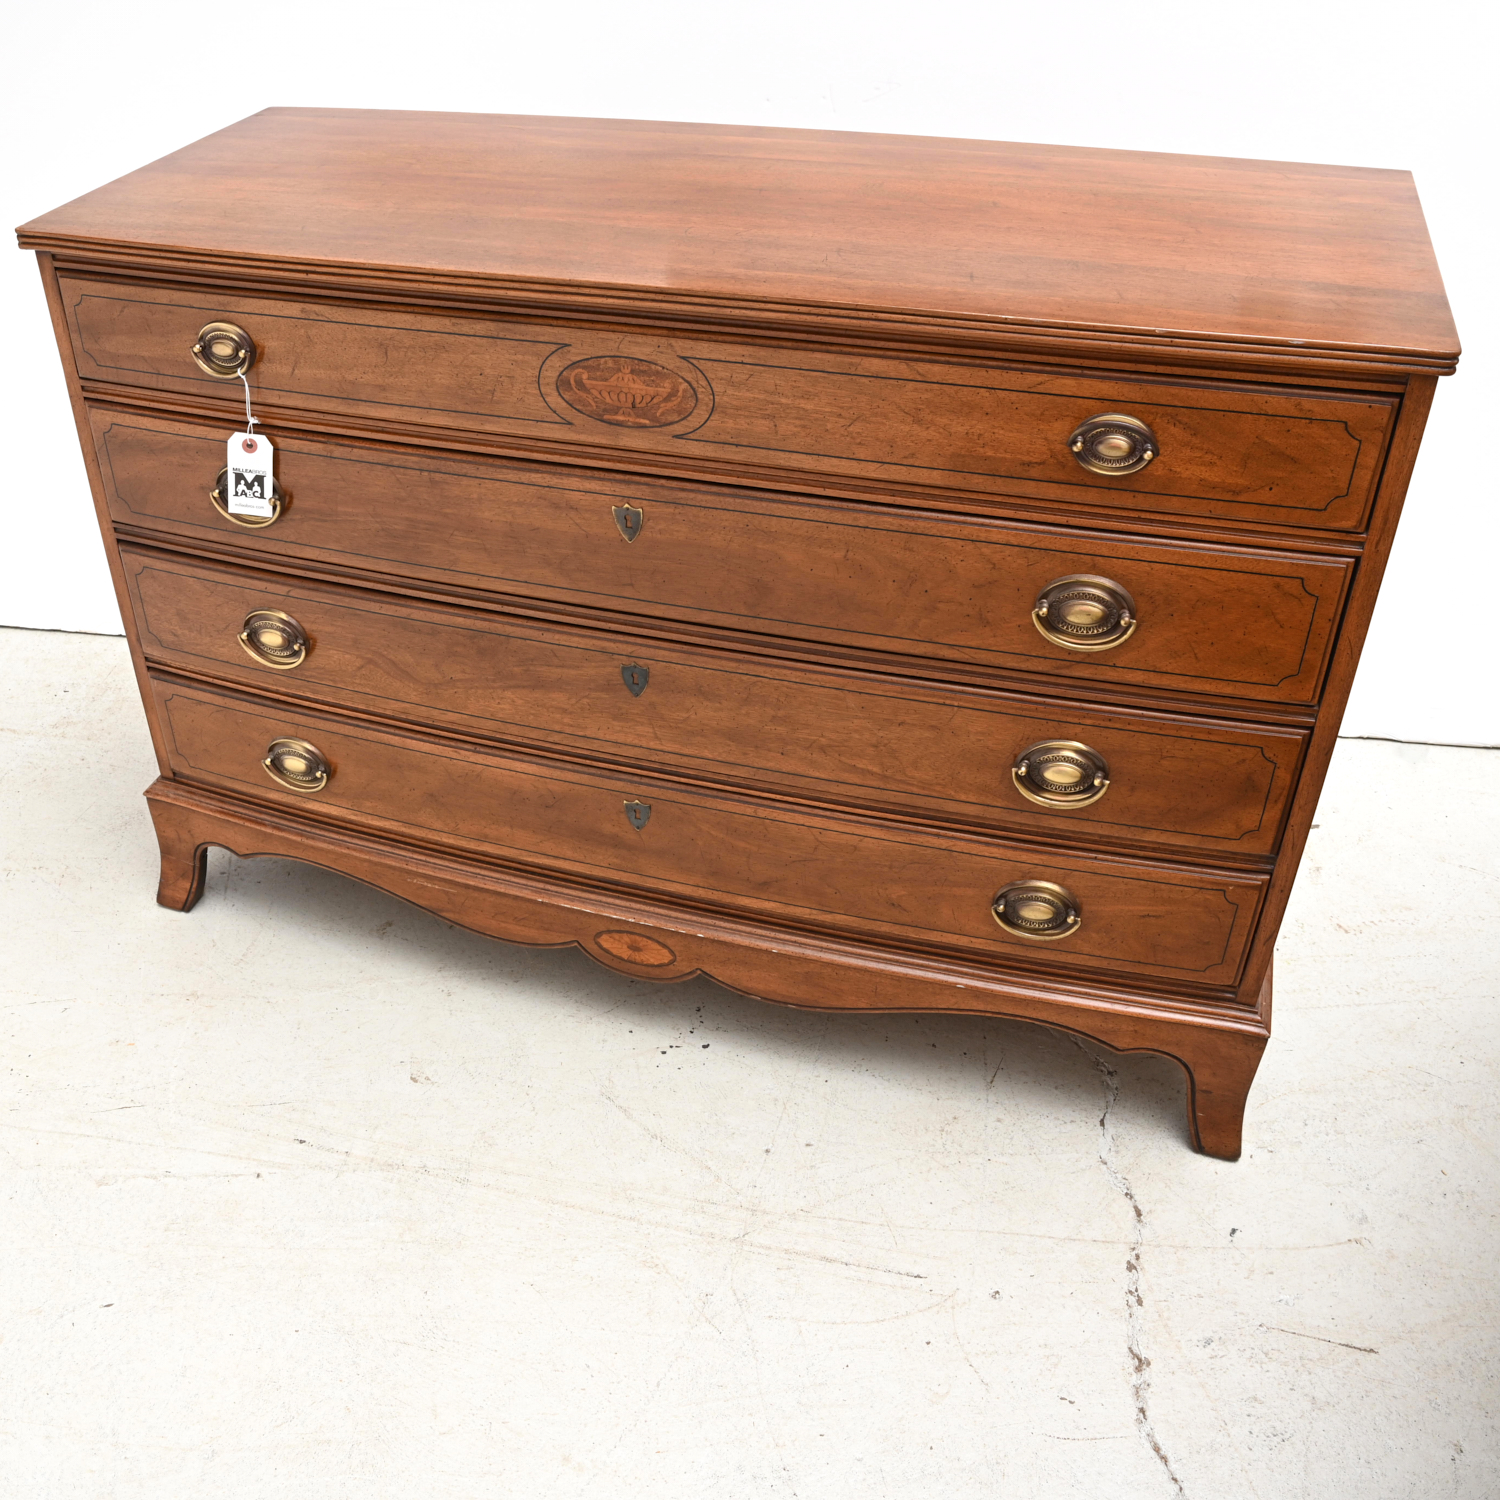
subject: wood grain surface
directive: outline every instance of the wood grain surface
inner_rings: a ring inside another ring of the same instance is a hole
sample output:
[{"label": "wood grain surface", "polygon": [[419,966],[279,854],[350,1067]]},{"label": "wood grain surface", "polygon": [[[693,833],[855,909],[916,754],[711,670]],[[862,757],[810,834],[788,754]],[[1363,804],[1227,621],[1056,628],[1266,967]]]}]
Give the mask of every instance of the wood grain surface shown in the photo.
[{"label": "wood grain surface", "polygon": [[[297,705],[257,705],[220,692],[166,682],[155,686],[175,775],[274,802],[307,805],[313,815],[358,822],[450,848],[468,848],[586,882],[624,886],[712,909],[741,909],[793,927],[825,927],[903,943],[1061,970],[1136,972],[1204,986],[1233,985],[1265,881],[1249,874],[1200,871],[902,828],[659,783],[648,768],[620,768],[610,773],[431,741],[370,726],[354,726]],[[1066,886],[1078,899],[1085,925],[1060,942],[1039,942],[1006,934],[990,915],[990,901],[1008,881],[1043,878]],[[272,740],[289,737],[311,742],[333,767],[327,789],[312,796],[279,790],[260,764]],[[625,804],[649,808],[643,827],[632,824]]]},{"label": "wood grain surface", "polygon": [[[1176,1058],[1188,1072],[1194,1144],[1231,1160],[1269,1023],[1272,951],[1363,642],[1437,375],[1453,370],[1459,348],[1411,180],[1404,172],[961,141],[594,120],[277,108],[252,117],[36,220],[19,233],[36,248],[163,777],[148,791],[163,857],[159,901],[186,910],[202,893],[207,845],[325,863],[476,929],[523,942],[574,943],[621,972],[674,980],[696,972],[792,1005],[1013,1014]],[[244,391],[201,376],[187,352],[205,321],[242,323],[260,352],[250,383],[288,501],[273,527],[247,531],[216,514],[208,500]],[[1079,655],[1042,638],[1031,617],[1040,590],[1077,572],[1110,578],[1134,597],[1137,629],[1112,651]],[[1017,752],[1046,738],[1084,741],[1108,760],[1110,790],[1092,807],[1054,811],[1023,801],[1008,774]],[[1084,924],[1058,943],[1027,942],[992,921],[994,893],[1015,879],[1053,880],[1074,892]],[[1088,474],[1065,446],[1075,424],[1111,410],[1148,423],[1160,456],[1134,477]],[[250,608],[286,609],[308,630],[311,654],[290,674],[253,662],[236,639]],[[311,740],[333,771],[315,796],[281,790],[260,766],[271,739]]]},{"label": "wood grain surface", "polygon": [[[971,823],[1062,840],[1196,850],[1217,856],[1264,856],[1274,851],[1305,735],[1256,725],[1229,727],[1164,715],[1104,713],[1090,706],[799,666],[722,651],[694,650],[652,638],[565,628],[308,583],[291,575],[255,574],[124,548],[123,555],[142,644],[152,662],[242,683],[261,692],[493,738],[524,749],[558,751],[612,766],[651,767],[702,781],[956,823]],[[1026,747],[1048,739],[1084,741],[1107,759],[1112,784],[1102,801],[1078,809],[1048,810],[1027,801],[1015,788],[1009,768]],[[310,636],[309,657],[293,671],[279,672],[254,661],[238,641],[247,614],[267,608],[289,612]],[[624,674],[645,684],[632,694]]]},{"label": "wood grain surface", "polygon": [[[121,285],[79,279],[64,281],[79,371],[86,380],[223,401],[230,421],[244,391],[199,373],[189,353],[203,324],[225,320],[245,327],[259,350],[249,381],[263,422],[316,411],[395,431],[421,427],[449,434],[481,432],[584,453],[600,451],[629,466],[644,462],[791,482],[836,479],[960,492],[992,505],[1010,495],[1061,505],[1347,531],[1364,522],[1396,403],[1389,397],[1044,372],[1020,367],[881,359],[487,318],[449,316]],[[1074,428],[1091,417],[1122,412],[1146,423],[1157,435],[1161,456],[1133,477],[1098,475],[1081,467],[1067,445]]]},{"label": "wood grain surface", "polygon": [[298,108],[266,110],[38,218],[21,230],[22,243],[34,249],[112,251],[159,247],[193,256],[304,267],[358,265],[468,275],[501,289],[530,283],[644,290],[662,299],[711,297],[727,302],[899,310],[986,320],[996,325],[1121,331],[1203,345],[1263,345],[1296,354],[1319,348],[1424,358],[1450,368],[1458,345],[1411,177],[1402,171],[958,140],[651,122]]},{"label": "wood grain surface", "polygon": [[[277,475],[291,499],[276,525],[250,532],[215,514],[207,495],[223,462],[223,438],[204,427],[96,412],[100,459],[116,521],[156,530],[232,537],[250,559],[324,558],[410,577],[414,573],[523,596],[555,598],[783,637],[1045,673],[1053,677],[1293,704],[1315,701],[1351,567],[1347,560],[1241,549],[1178,547],[1104,536],[699,486],[640,485],[592,475],[576,486],[544,466],[409,457],[379,449],[281,438]],[[1039,592],[1056,579],[1078,573],[1113,578],[1135,597],[1141,624],[1130,639],[1106,653],[1079,653],[1045,640],[1030,617]],[[612,512],[620,504],[635,504],[643,516],[640,534],[626,542]]]}]

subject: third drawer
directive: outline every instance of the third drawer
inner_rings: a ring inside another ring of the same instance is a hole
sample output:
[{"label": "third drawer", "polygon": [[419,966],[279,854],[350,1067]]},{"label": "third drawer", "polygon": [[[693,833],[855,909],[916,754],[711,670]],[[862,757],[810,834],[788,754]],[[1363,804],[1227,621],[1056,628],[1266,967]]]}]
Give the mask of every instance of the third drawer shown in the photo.
[{"label": "third drawer", "polygon": [[[1114,844],[1195,849],[1222,856],[1265,857],[1274,851],[1306,738],[1301,731],[1123,711],[703,648],[642,634],[592,630],[348,589],[271,572],[249,572],[127,546],[125,570],[145,652],[157,663],[241,682],[249,687],[603,763],[925,819]],[[1015,771],[1028,748],[1061,741],[1092,751],[1106,767],[1107,790],[1087,805],[1048,804],[1022,794]],[[306,645],[279,659],[255,654],[247,623],[264,610],[290,617],[280,628],[305,634]]]}]

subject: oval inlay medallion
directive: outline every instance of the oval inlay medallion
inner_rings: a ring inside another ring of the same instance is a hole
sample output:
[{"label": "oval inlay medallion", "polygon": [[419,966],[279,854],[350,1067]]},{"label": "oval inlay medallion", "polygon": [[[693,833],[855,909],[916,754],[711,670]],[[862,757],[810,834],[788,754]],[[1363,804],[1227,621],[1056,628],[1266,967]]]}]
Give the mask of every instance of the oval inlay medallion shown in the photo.
[{"label": "oval inlay medallion", "polygon": [[617,930],[596,933],[594,940],[598,947],[615,958],[641,966],[662,967],[676,963],[676,954],[664,944],[643,934]]},{"label": "oval inlay medallion", "polygon": [[556,379],[559,396],[575,411],[610,425],[638,428],[661,427],[677,423],[692,413],[698,401],[693,385],[669,368],[632,356],[598,356],[577,361],[563,369]]}]

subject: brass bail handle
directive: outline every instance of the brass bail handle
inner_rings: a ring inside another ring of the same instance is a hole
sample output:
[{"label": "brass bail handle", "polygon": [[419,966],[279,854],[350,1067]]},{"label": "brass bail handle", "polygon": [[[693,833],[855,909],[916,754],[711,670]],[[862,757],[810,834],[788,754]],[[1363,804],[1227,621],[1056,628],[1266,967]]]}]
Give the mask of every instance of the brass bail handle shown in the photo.
[{"label": "brass bail handle", "polygon": [[1076,427],[1067,440],[1067,446],[1079,464],[1092,473],[1110,476],[1130,475],[1144,469],[1159,456],[1160,447],[1152,428],[1138,419],[1121,413],[1105,413],[1090,418]]},{"label": "brass bail handle", "polygon": [[1074,574],[1054,580],[1040,591],[1031,614],[1037,629],[1048,642],[1076,651],[1097,652],[1112,649],[1127,640],[1135,631],[1139,622],[1135,602],[1128,590],[1113,580],[1097,575]]},{"label": "brass bail handle", "polygon": [[254,365],[257,355],[256,345],[246,330],[236,324],[216,321],[204,325],[190,351],[195,364],[204,373],[215,379],[234,380],[247,373]]},{"label": "brass bail handle", "polygon": [[237,640],[249,656],[259,664],[274,670],[289,671],[299,666],[306,660],[310,647],[307,632],[296,619],[285,612],[273,609],[256,609],[247,614]]},{"label": "brass bail handle", "polygon": [[317,748],[306,741],[293,738],[281,738],[271,743],[261,764],[273,781],[286,790],[307,794],[320,792],[326,787],[332,774],[328,761]]},{"label": "brass bail handle", "polygon": [[1097,803],[1110,788],[1109,767],[1103,756],[1084,743],[1055,740],[1032,744],[1017,757],[1011,769],[1014,785],[1024,798],[1043,807],[1077,809]]},{"label": "brass bail handle", "polygon": [[220,516],[235,525],[250,529],[258,529],[270,526],[280,519],[288,499],[277,480],[272,479],[272,514],[268,518],[233,514],[227,507],[226,496],[229,480],[229,471],[226,467],[219,471],[214,486],[209,492],[210,501]]},{"label": "brass bail handle", "polygon": [[992,904],[991,912],[998,925],[1010,935],[1037,941],[1059,940],[1074,935],[1082,924],[1082,915],[1078,900],[1064,886],[1044,880],[1028,879],[1010,883],[998,892]]}]

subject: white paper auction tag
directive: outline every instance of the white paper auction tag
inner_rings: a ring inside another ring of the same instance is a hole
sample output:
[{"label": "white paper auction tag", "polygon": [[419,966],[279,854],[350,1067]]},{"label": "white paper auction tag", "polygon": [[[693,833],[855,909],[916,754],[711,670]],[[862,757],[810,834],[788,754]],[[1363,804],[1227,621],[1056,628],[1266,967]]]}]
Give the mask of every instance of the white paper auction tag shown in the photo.
[{"label": "white paper auction tag", "polygon": [[226,508],[232,514],[268,519],[273,516],[273,446],[267,438],[247,432],[235,432],[227,442],[227,483]]}]

